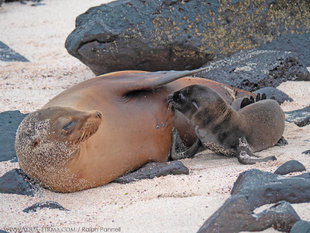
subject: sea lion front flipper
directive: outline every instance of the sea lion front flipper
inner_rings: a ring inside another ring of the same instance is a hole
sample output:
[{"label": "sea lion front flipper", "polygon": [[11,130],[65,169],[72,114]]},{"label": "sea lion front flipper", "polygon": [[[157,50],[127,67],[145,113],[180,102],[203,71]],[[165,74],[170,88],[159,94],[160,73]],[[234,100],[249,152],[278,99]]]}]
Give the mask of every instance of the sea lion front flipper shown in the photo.
[{"label": "sea lion front flipper", "polygon": [[288,145],[288,141],[282,136],[279,140],[275,145],[276,146],[283,146]]},{"label": "sea lion front flipper", "polygon": [[135,73],[132,78],[128,79],[127,77],[126,81],[126,90],[127,94],[129,92],[141,90],[155,89],[166,84],[176,80],[183,77],[192,75],[205,70],[209,68],[207,67],[203,67],[205,68],[194,69],[196,70],[174,71],[167,71],[147,72],[143,72]]},{"label": "sea lion front flipper", "polygon": [[198,151],[202,146],[201,142],[197,137],[197,139],[193,145],[188,148],[184,145],[182,141],[176,128],[173,128],[172,133],[172,140],[169,158],[171,160],[179,160],[181,159],[193,157]]},{"label": "sea lion front flipper", "polygon": [[124,175],[118,178],[113,181],[115,183],[128,183],[143,179],[152,179],[155,177],[157,177],[169,175],[176,175],[183,174],[188,175],[189,173],[189,169],[180,161],[172,161],[168,162],[164,162],[162,163],[154,162],[150,162],[146,164],[142,167],[130,173]]},{"label": "sea lion front flipper", "polygon": [[260,156],[255,155],[250,151],[249,146],[247,141],[244,137],[240,137],[242,138],[239,138],[239,144],[237,148],[237,155],[238,161],[242,164],[254,164],[258,162],[264,162],[277,160],[275,156],[269,156],[264,158],[258,157]]}]

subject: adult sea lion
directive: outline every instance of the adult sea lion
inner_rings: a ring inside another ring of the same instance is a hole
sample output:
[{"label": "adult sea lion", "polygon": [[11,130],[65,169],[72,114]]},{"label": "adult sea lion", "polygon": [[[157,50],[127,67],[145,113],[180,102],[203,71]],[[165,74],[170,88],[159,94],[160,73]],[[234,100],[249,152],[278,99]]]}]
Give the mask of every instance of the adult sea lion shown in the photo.
[{"label": "adult sea lion", "polygon": [[259,102],[253,103],[249,100],[248,106],[246,101],[241,101],[241,104],[246,106],[237,111],[227,104],[225,100],[214,90],[206,86],[196,85],[191,85],[180,90],[169,96],[168,101],[174,108],[184,114],[192,123],[195,127],[196,134],[205,146],[215,152],[230,156],[237,156],[240,162],[246,164],[271,160],[275,160],[274,156],[263,158],[259,158],[251,153],[268,148],[276,144],[282,136],[284,129],[285,115],[278,103],[274,100],[266,100],[264,95],[260,100],[260,96],[256,97]]},{"label": "adult sea lion", "polygon": [[183,142],[187,145],[192,145],[196,139],[195,133],[187,119],[182,114],[171,111],[166,102],[167,96],[175,91],[192,84],[198,84],[207,86],[216,90],[228,104],[238,97],[253,95],[251,93],[233,88],[213,81],[199,78],[181,78],[203,70],[199,69],[192,71],[149,72],[137,71],[124,71],[107,74],[85,81],[72,87],[56,96],[41,109],[28,115],[19,126],[17,133],[15,146],[20,166],[27,175],[42,183],[50,189],[61,192],[72,192],[94,187],[108,183],[127,172],[137,168],[150,161],[162,162],[167,160],[171,144],[171,133],[173,126],[177,129]]}]

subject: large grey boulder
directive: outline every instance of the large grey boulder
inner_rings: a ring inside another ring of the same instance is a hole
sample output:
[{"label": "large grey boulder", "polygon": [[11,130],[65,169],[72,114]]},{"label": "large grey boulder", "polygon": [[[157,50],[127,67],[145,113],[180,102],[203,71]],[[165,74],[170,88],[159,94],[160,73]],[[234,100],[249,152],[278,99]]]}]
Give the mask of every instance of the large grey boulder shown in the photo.
[{"label": "large grey boulder", "polygon": [[87,12],[77,17],[75,30],[68,36],[65,45],[69,53],[79,59],[91,68],[96,75],[117,70],[132,69],[139,69],[152,71],[159,70],[180,70],[197,68],[212,60],[232,54],[240,50],[254,48],[287,34],[302,34],[310,32],[310,2],[306,0],[265,0],[251,1],[233,0],[229,1],[201,0],[125,0],[113,2],[89,9]]}]

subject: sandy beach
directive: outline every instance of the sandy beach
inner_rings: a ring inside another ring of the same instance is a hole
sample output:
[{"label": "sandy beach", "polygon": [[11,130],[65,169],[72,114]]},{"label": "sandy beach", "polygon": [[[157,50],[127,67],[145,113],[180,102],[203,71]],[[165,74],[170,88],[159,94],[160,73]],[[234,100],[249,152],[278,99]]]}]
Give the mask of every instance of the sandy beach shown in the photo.
[{"label": "sandy beach", "polygon": [[[0,229],[15,233],[14,228],[21,232],[47,232],[105,232],[109,228],[119,232],[159,232],[180,233],[196,232],[200,227],[224,202],[229,196],[234,182],[240,173],[252,168],[256,168],[265,171],[274,172],[280,165],[289,160],[294,159],[304,164],[309,173],[310,167],[310,161],[309,156],[301,153],[310,149],[310,125],[301,128],[292,123],[286,123],[284,137],[289,141],[287,146],[276,146],[256,154],[262,156],[273,155],[277,157],[277,161],[252,165],[242,165],[234,158],[228,158],[216,155],[208,150],[197,155],[192,159],[185,159],[181,161],[191,170],[189,175],[168,176],[134,182],[129,184],[117,184],[113,183],[81,192],[66,194],[57,193],[41,188],[34,197],[9,194],[0,194]],[[64,46],[65,39],[74,28],[75,18],[89,8],[107,2],[96,0],[89,1],[81,0],[44,0],[45,5],[34,7],[18,3],[3,4],[0,10],[0,40],[31,61],[27,63],[0,61],[0,112],[15,110],[27,113],[38,109],[59,93],[71,86],[84,80],[94,77],[93,73],[81,62],[68,54]],[[284,111],[289,111],[302,108],[310,105],[310,82],[287,82],[281,84],[279,89],[289,95],[294,101],[281,104]],[[32,213],[25,213],[21,210],[41,201],[56,201],[69,211],[45,209]],[[309,204],[294,204],[293,206],[301,218],[310,222],[310,208]],[[18,163],[0,162],[0,176],[14,168],[18,168]],[[263,232],[277,232],[271,228]],[[301,174],[295,173],[288,176]]]}]

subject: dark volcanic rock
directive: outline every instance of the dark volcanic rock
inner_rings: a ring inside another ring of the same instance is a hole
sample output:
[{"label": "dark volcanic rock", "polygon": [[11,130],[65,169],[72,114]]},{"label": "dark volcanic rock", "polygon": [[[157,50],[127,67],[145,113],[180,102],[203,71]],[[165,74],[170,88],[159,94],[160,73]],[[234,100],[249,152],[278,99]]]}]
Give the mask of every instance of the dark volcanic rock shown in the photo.
[{"label": "dark volcanic rock", "polygon": [[6,173],[1,177],[0,178],[0,193],[16,194],[23,195],[34,196],[34,192],[36,188],[35,188],[33,184],[30,183],[30,180],[21,169],[14,169]]},{"label": "dark volcanic rock", "polygon": [[286,34],[302,34],[310,32],[310,4],[308,0],[298,0],[292,4],[290,0],[274,0],[252,1],[248,2],[239,0],[228,2],[201,0],[184,1],[180,0],[156,0],[152,1],[130,0],[112,2],[90,9],[76,19],[76,28],[68,37],[65,45],[69,53],[79,59],[91,68],[96,75],[117,70],[132,69],[139,69],[152,71],[159,70],[180,70],[197,68],[215,58],[223,57],[244,49],[251,49]]},{"label": "dark volcanic rock", "polygon": [[248,201],[254,209],[262,205],[267,204],[274,203],[283,200],[287,201],[291,203],[301,203],[310,201],[310,173],[306,173],[298,176],[290,177],[283,177],[283,176],[267,172],[263,172],[256,169],[252,169],[245,172],[241,173],[235,183],[231,192],[232,195],[239,194],[245,195],[248,197]]},{"label": "dark volcanic rock", "polygon": [[0,113],[0,161],[15,160],[16,162],[16,158],[15,147],[14,149],[16,131],[20,123],[24,118],[26,115],[21,113],[18,111],[6,111],[8,112],[4,112]]},{"label": "dark volcanic rock", "polygon": [[24,57],[13,50],[7,46],[7,45],[0,41],[0,60],[8,62],[13,62],[17,61],[22,62],[29,62],[29,60]]},{"label": "dark volcanic rock", "polygon": [[297,126],[302,127],[306,125],[310,124],[310,106],[309,106],[302,109],[286,112],[285,113],[286,117],[286,121],[290,122],[294,122]]},{"label": "dark volcanic rock", "polygon": [[266,87],[275,87],[288,80],[301,80],[310,81],[310,75],[306,67],[299,63],[294,53],[285,51],[260,50],[255,49],[251,50],[238,52],[230,57],[208,64],[209,69],[196,74],[195,76],[207,78],[219,82],[227,84],[234,87],[250,91],[254,91]]},{"label": "dark volcanic rock", "polygon": [[[198,232],[200,233],[207,232],[229,232],[252,231],[261,231],[271,226],[280,231],[288,232],[296,222],[300,219],[288,202],[293,203],[301,203],[310,201],[310,173],[306,173],[295,177],[285,177],[275,174],[267,172],[263,172],[256,169],[252,169],[245,172],[241,173],[235,183],[231,192],[232,196],[205,222]],[[263,205],[273,203],[277,203],[276,205],[258,214],[252,212],[257,208]]]},{"label": "dark volcanic rock", "polygon": [[310,222],[304,221],[299,221],[295,223],[290,232],[291,233],[310,233]]},{"label": "dark volcanic rock", "polygon": [[265,87],[260,89],[259,89],[253,92],[256,94],[260,93],[261,94],[265,93],[267,97],[267,99],[271,99],[269,98],[274,97],[281,105],[284,101],[288,101],[290,102],[294,100],[288,96],[288,95],[281,91],[273,87]]},{"label": "dark volcanic rock", "polygon": [[139,180],[144,179],[151,179],[155,177],[164,176],[168,175],[189,174],[189,172],[188,168],[184,166],[182,162],[178,161],[173,161],[169,162],[161,163],[151,162],[146,164],[146,165],[139,169],[133,172],[120,177],[114,180],[113,182],[118,183],[128,183]]},{"label": "dark volcanic rock", "polygon": [[307,151],[301,152],[304,154],[310,154],[310,150],[305,150]]},{"label": "dark volcanic rock", "polygon": [[282,232],[288,232],[296,222],[300,220],[299,216],[288,202],[282,201],[267,209],[260,213],[254,214],[250,209],[245,196],[240,195],[236,195],[228,199],[218,211],[209,218],[199,230],[198,233],[220,232],[224,232],[235,233],[243,231],[262,231],[268,228],[273,227],[278,230]]},{"label": "dark volcanic rock", "polygon": [[287,51],[291,51],[295,53],[298,57],[300,62],[306,66],[310,66],[310,33],[306,33],[304,34],[293,34],[287,35],[285,34],[276,39],[271,42],[268,42],[260,46],[259,49],[266,50],[274,50]]},{"label": "dark volcanic rock", "polygon": [[34,3],[31,4],[31,6],[37,6],[44,5],[46,4],[41,2],[44,0],[5,0],[5,2],[13,2],[18,1],[22,4],[27,4],[25,3],[30,1]]},{"label": "dark volcanic rock", "polygon": [[295,160],[290,160],[281,165],[274,173],[280,175],[285,175],[291,172],[304,171],[306,170],[305,166],[301,163]]},{"label": "dark volcanic rock", "polygon": [[23,210],[23,212],[27,213],[32,212],[37,212],[37,211],[45,208],[52,209],[57,209],[65,211],[67,211],[69,210],[65,208],[58,203],[53,201],[45,201],[47,202],[43,202],[37,203]]}]

